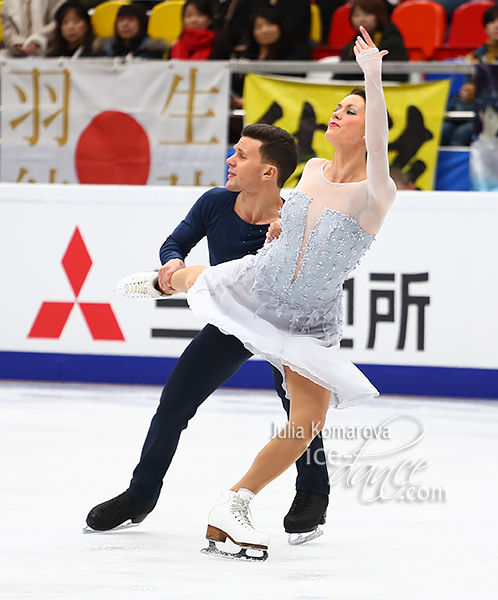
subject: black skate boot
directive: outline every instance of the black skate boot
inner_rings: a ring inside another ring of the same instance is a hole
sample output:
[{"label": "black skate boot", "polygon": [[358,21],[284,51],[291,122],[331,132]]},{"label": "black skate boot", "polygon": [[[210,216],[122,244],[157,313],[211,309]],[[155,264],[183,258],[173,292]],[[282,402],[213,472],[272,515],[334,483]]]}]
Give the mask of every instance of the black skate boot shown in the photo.
[{"label": "black skate boot", "polygon": [[129,521],[133,524],[140,524],[154,508],[156,503],[149,505],[140,504],[131,498],[127,491],[116,497],[98,505],[91,509],[87,517],[86,522],[89,528],[96,531],[105,531],[113,529]]},{"label": "black skate boot", "polygon": [[329,500],[328,495],[312,492],[298,490],[288,513],[284,519],[284,529],[289,535],[288,541],[290,545],[295,545],[302,544],[323,535],[323,531],[318,527],[326,522],[326,512]]}]

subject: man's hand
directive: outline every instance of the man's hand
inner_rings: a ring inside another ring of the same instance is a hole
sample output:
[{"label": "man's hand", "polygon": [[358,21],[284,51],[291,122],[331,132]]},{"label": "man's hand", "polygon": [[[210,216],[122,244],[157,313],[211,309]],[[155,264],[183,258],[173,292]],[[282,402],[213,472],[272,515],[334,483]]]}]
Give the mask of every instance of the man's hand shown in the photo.
[{"label": "man's hand", "polygon": [[15,52],[19,55],[21,56],[25,56],[26,54],[22,44],[15,44],[14,47]]},{"label": "man's hand", "polygon": [[281,235],[281,220],[277,219],[269,225],[268,232],[267,230],[266,237],[267,243],[271,242],[276,239]]},{"label": "man's hand", "polygon": [[167,262],[159,269],[158,274],[158,283],[160,291],[164,293],[173,293],[177,290],[171,287],[171,278],[174,272],[175,272],[186,267],[185,263],[180,259],[172,259]]}]

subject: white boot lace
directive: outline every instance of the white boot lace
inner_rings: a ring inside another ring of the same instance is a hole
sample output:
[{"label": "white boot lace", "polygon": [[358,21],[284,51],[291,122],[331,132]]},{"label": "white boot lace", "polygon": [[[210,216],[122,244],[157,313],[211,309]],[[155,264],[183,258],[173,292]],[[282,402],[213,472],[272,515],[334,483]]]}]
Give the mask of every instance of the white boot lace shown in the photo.
[{"label": "white boot lace", "polygon": [[149,295],[148,281],[138,281],[134,282],[125,284],[124,288],[124,292],[128,295]]},{"label": "white boot lace", "polygon": [[249,504],[250,500],[245,500],[238,496],[234,494],[230,508],[230,512],[233,514],[235,518],[241,525],[247,529],[256,531],[250,520],[252,516],[249,508]]}]

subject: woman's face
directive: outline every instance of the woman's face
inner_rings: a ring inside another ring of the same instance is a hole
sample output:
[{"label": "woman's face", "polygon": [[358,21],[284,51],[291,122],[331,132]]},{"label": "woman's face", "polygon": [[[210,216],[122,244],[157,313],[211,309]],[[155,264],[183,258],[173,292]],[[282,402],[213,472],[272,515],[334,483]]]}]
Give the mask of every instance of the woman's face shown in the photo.
[{"label": "woman's face", "polygon": [[205,14],[200,12],[197,7],[193,4],[188,4],[185,8],[183,19],[184,26],[185,28],[200,29],[208,29],[210,26],[212,21],[210,17]]},{"label": "woman's face", "polygon": [[496,20],[490,22],[485,26],[485,30],[488,37],[494,42],[498,42],[498,19],[494,19]]},{"label": "woman's face", "polygon": [[88,23],[83,19],[81,17],[76,10],[70,9],[64,16],[61,23],[61,32],[62,38],[66,40],[71,45],[78,45],[83,42],[84,37],[88,29]]},{"label": "woman's face", "polygon": [[364,142],[365,128],[365,101],[360,95],[352,94],[347,96],[338,104],[331,117],[324,137],[331,143],[334,144],[340,141],[353,143]]},{"label": "woman's face", "polygon": [[281,33],[279,25],[273,23],[262,17],[257,17],[254,24],[253,33],[255,40],[259,45],[267,46],[276,43],[280,39]]},{"label": "woman's face", "polygon": [[351,23],[353,27],[358,32],[360,25],[364,27],[369,33],[375,32],[377,28],[377,19],[374,13],[368,13],[359,7],[355,7],[351,14]]},{"label": "woman's face", "polygon": [[138,35],[140,31],[140,23],[138,17],[131,15],[124,16],[120,16],[117,18],[116,29],[118,36],[124,40],[130,40]]}]

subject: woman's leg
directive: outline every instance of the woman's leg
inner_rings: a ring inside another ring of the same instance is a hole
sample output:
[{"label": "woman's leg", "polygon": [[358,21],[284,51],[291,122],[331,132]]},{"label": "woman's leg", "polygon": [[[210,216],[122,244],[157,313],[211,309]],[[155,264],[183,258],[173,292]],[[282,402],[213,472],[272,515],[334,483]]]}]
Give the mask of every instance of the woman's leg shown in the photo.
[{"label": "woman's leg", "polygon": [[256,494],[274,479],[280,475],[302,455],[318,432],[323,428],[327,411],[329,405],[331,392],[285,366],[286,380],[290,395],[290,405],[289,422],[285,429],[259,452],[249,470],[238,483],[231,488],[235,491],[244,488]]},{"label": "woman's leg", "polygon": [[178,292],[187,292],[190,288],[195,282],[197,278],[207,267],[202,266],[194,265],[196,266],[187,267],[174,272],[171,278],[171,286]]}]

